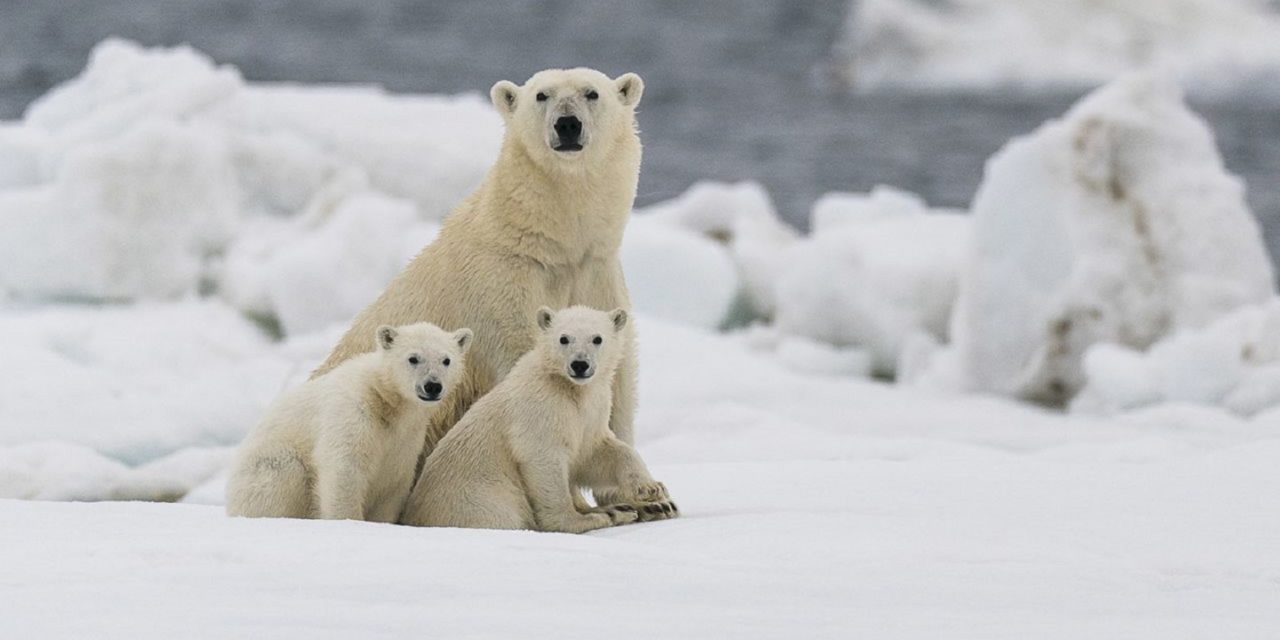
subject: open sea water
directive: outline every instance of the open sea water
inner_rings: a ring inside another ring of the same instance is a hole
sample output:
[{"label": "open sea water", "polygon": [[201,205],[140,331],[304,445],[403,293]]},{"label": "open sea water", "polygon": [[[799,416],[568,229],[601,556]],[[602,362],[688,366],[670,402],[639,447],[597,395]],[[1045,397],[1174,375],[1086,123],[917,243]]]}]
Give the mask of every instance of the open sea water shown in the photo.
[{"label": "open sea water", "polygon": [[[1063,112],[1079,95],[854,95],[827,81],[832,47],[840,38],[849,8],[849,0],[598,0],[587,2],[518,0],[505,2],[378,0],[0,0],[0,118],[18,118],[29,101],[81,71],[94,44],[113,35],[152,45],[190,44],[222,63],[235,64],[249,80],[379,84],[394,92],[485,92],[498,79],[521,82],[539,68],[589,65],[612,75],[634,70],[646,79],[646,91],[639,116],[646,151],[638,201],[642,205],[674,197],[696,181],[755,179],[767,186],[782,216],[803,229],[813,200],[828,191],[864,191],[882,183],[917,192],[935,206],[967,207],[978,185],[985,160],[1010,139]],[[1247,182],[1249,202],[1263,223],[1272,256],[1280,256],[1280,107],[1273,103],[1224,102],[1192,106],[1210,121],[1229,169]]]}]

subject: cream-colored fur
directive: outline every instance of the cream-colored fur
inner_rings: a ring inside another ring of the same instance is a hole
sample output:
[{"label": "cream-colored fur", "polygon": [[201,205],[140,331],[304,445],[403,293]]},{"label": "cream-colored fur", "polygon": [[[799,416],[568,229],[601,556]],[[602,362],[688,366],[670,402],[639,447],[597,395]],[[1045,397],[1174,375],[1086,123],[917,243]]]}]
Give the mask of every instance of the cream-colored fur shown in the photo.
[{"label": "cream-colored fur", "polygon": [[[432,421],[423,453],[427,454],[473,403],[496,385],[535,342],[531,319],[539,307],[561,308],[577,304],[606,309],[631,307],[617,250],[634,200],[642,152],[633,114],[644,87],[635,73],[612,79],[590,69],[540,71],[520,87],[503,80],[491,89],[492,102],[505,119],[506,133],[500,156],[480,187],[451,214],[438,238],[418,255],[377,300],[357,317],[348,333],[314,375],[320,375],[370,348],[366,339],[377,325],[429,321],[445,326],[469,326],[477,332],[466,377]],[[613,390],[610,427],[624,443],[633,443],[636,367],[631,326],[627,327]],[[582,150],[556,151],[555,119],[571,114],[582,120]]]},{"label": "cream-colored fur", "polygon": [[368,332],[369,343],[378,347],[376,352],[363,354],[283,395],[240,447],[227,488],[227,513],[236,516],[354,519],[396,522],[411,488],[428,420],[465,374],[465,355],[473,338],[468,328],[450,333],[426,322],[397,328],[386,326]]},{"label": "cream-colored fur", "polygon": [[[541,334],[534,347],[493,390],[478,401],[430,455],[405,510],[403,522],[411,525],[536,530],[579,533],[616,524],[675,515],[663,485],[654,481],[634,448],[617,437],[608,427],[612,394],[612,380],[621,359],[627,355],[627,313],[620,309],[607,313],[583,307],[575,307],[554,313],[543,307],[536,318]],[[627,502],[592,509],[581,495],[582,488],[614,492]]]}]

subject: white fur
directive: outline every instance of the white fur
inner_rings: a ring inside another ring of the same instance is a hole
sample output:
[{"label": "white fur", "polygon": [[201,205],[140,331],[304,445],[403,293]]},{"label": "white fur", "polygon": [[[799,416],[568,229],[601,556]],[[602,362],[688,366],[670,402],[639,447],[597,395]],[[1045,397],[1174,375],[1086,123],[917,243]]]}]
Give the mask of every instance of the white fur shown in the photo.
[{"label": "white fur", "polygon": [[[282,396],[241,446],[228,484],[227,513],[236,516],[354,519],[396,522],[412,485],[429,418],[465,374],[465,354],[473,339],[468,328],[450,333],[426,322],[398,328],[383,326],[367,334],[368,342],[378,350],[352,358],[323,376],[312,379]],[[440,398],[430,397],[440,384]]]},{"label": "white fur", "polygon": [[[405,510],[404,523],[413,525],[536,530],[576,533],[637,520],[675,515],[662,484],[654,481],[634,448],[617,437],[608,427],[612,397],[612,380],[620,360],[627,355],[627,313],[621,309],[608,313],[580,306],[553,313],[545,308],[537,313],[541,333],[534,347],[491,392],[479,400],[430,455]],[[582,496],[581,488],[613,492],[628,503],[591,508]],[[587,362],[590,378],[573,378],[574,361]]]},{"label": "white fur", "polygon": [[[507,127],[501,154],[481,186],[448,217],[437,240],[424,249],[375,302],[362,312],[315,376],[369,349],[367,336],[378,325],[429,321],[445,326],[470,326],[478,333],[465,379],[432,421],[427,440],[427,453],[476,401],[496,385],[534,343],[536,332],[529,320],[540,306],[559,308],[577,304],[600,308],[631,308],[618,251],[635,196],[641,153],[633,112],[644,90],[640,77],[628,73],[615,80],[589,69],[540,71],[520,87],[505,81],[495,84],[490,94]],[[623,442],[633,442],[636,367],[630,325],[625,334],[613,390],[610,427]],[[551,145],[555,118],[571,113],[583,120],[584,149],[573,152],[555,151]],[[547,94],[547,101],[536,100],[539,92]],[[599,97],[588,100],[590,90]]]}]

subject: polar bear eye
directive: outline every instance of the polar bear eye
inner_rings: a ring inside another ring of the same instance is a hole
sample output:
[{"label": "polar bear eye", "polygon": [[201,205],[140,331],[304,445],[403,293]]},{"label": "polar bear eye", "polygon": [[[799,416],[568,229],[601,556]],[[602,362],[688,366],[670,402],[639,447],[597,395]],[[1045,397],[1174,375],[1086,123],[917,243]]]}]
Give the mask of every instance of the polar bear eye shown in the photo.
[{"label": "polar bear eye", "polygon": [[535,97],[538,102],[545,102],[548,98],[547,94],[542,92],[538,92]]},{"label": "polar bear eye", "polygon": [[569,344],[570,341],[567,335],[562,335],[559,340],[559,341],[561,345],[565,345]]},{"label": "polar bear eye", "polygon": [[448,367],[451,363],[451,359],[446,357],[442,361],[442,365],[446,367]]},{"label": "polar bear eye", "polygon": [[586,93],[586,99],[592,101],[599,99],[599,93],[595,90],[591,90]]},{"label": "polar bear eye", "polygon": [[603,341],[602,337],[600,336],[595,336],[591,342],[595,345],[601,345]]},{"label": "polar bear eye", "polygon": [[415,356],[410,356],[408,359],[408,363],[414,366],[419,365],[420,361],[419,357]]}]

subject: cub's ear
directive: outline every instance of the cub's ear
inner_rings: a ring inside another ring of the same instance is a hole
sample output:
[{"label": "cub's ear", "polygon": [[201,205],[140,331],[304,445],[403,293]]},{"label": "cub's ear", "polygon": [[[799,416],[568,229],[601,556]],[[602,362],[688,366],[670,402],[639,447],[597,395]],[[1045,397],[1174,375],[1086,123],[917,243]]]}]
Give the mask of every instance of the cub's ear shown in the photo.
[{"label": "cub's ear", "polygon": [[614,326],[615,332],[620,331],[627,325],[630,316],[626,310],[620,308],[610,312],[609,316]]},{"label": "cub's ear", "polygon": [[506,118],[515,111],[519,87],[510,81],[503,80],[494,84],[490,91],[490,95],[493,106]]},{"label": "cub's ear", "polygon": [[383,350],[390,349],[393,345],[398,333],[394,327],[387,325],[382,325],[377,330],[376,334],[378,347]]},{"label": "cub's ear", "polygon": [[465,353],[471,343],[473,336],[473,331],[467,327],[454,332],[453,337],[458,346]]},{"label": "cub's ear", "polygon": [[538,311],[536,317],[538,327],[544,331],[548,330],[550,328],[553,318],[553,313],[551,309],[543,305]]},{"label": "cub's ear", "polygon": [[644,84],[640,76],[634,73],[627,73],[614,80],[615,84],[621,103],[626,106],[635,107],[639,103],[643,93],[644,88]]}]

